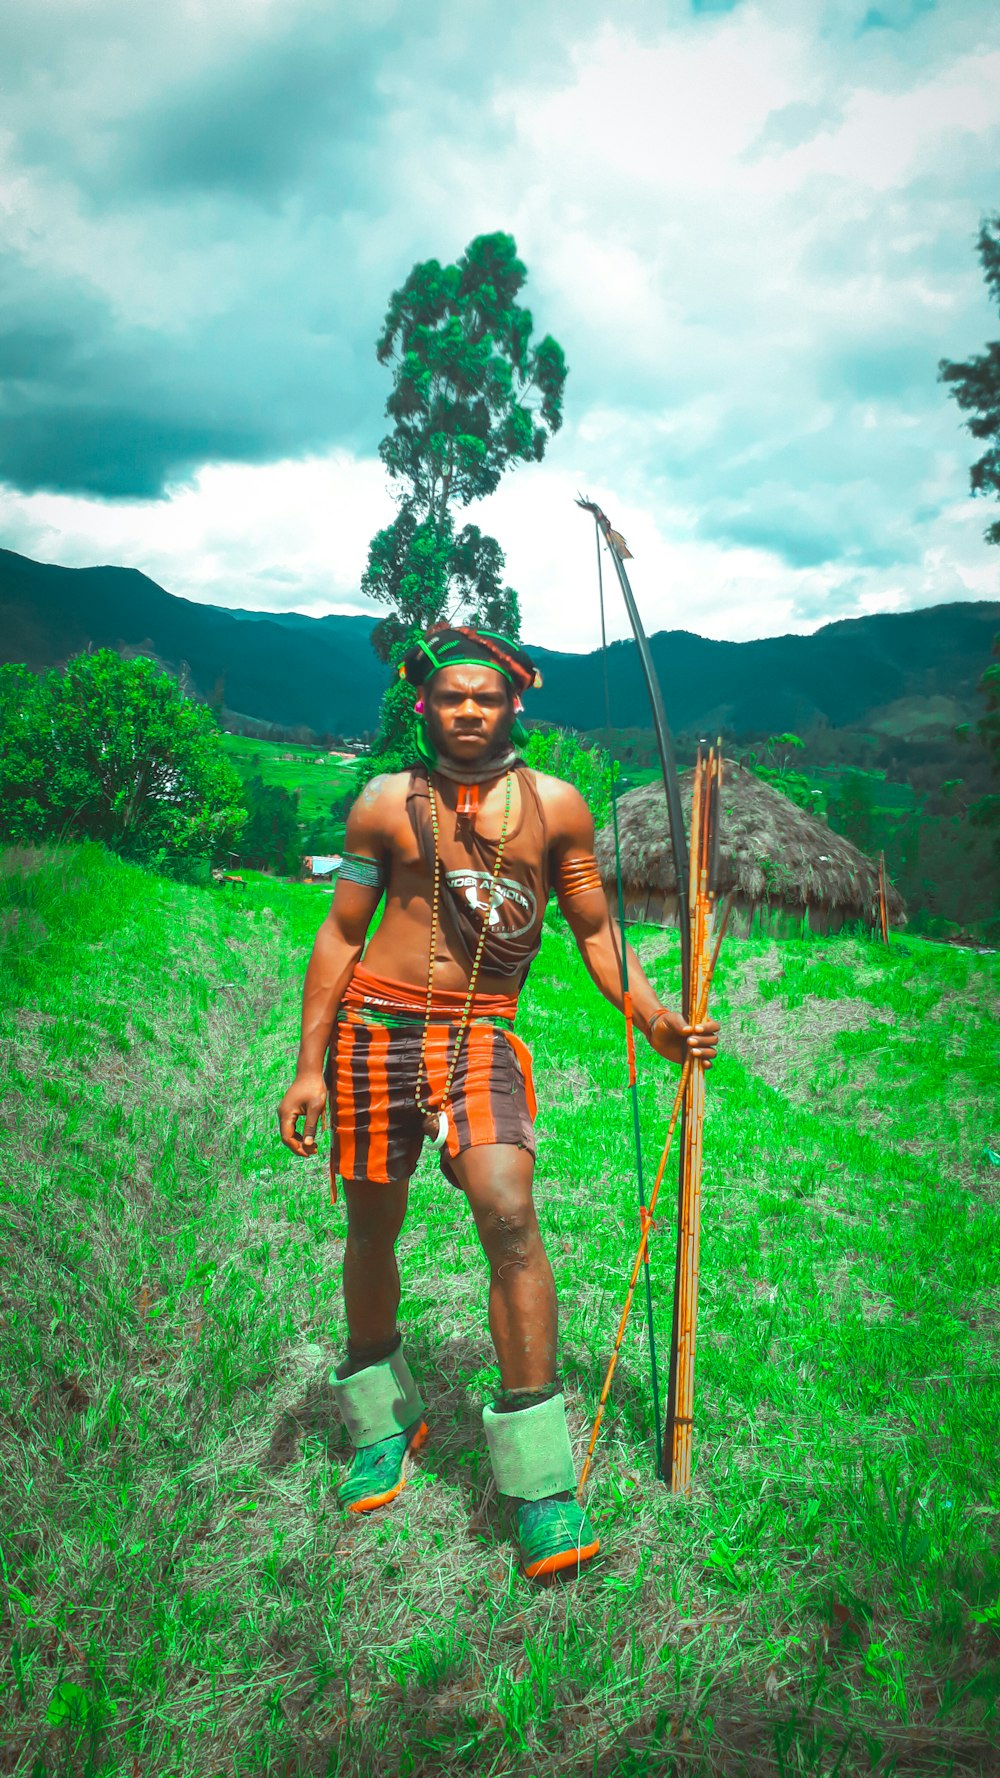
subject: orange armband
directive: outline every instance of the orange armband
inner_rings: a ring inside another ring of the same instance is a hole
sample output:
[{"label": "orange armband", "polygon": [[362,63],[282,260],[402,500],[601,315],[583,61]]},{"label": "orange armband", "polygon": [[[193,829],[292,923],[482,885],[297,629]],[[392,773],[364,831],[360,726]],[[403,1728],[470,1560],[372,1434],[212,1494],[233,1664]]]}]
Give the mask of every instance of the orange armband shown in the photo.
[{"label": "orange armband", "polygon": [[567,899],[596,890],[601,892],[603,888],[595,856],[590,854],[567,859],[563,861],[558,870],[555,886],[557,895],[560,900]]}]

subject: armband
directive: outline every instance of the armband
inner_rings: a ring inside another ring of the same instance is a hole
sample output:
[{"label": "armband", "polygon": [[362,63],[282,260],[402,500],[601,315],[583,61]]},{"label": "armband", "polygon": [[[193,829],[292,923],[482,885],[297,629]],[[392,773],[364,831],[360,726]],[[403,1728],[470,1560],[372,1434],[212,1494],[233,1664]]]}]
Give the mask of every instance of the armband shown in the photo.
[{"label": "armband", "polygon": [[555,886],[558,898],[564,900],[596,890],[601,892],[603,888],[595,856],[590,854],[564,860],[558,869]]},{"label": "armband", "polygon": [[345,853],[338,871],[338,879],[351,882],[363,887],[383,891],[386,886],[387,876],[381,861],[361,855]]}]

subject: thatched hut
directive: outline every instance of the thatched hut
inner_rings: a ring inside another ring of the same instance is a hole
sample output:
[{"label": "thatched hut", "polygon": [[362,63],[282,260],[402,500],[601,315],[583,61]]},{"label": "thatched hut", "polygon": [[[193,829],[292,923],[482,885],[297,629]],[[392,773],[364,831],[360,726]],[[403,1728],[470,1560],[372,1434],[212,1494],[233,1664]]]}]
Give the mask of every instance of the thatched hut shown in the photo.
[{"label": "thatched hut", "polygon": [[[748,932],[756,925],[777,934],[802,931],[835,932],[848,922],[861,921],[874,928],[878,921],[878,865],[844,838],[738,763],[725,759],[720,800],[719,896],[735,889],[731,919],[735,929]],[[677,891],[666,799],[662,784],[652,784],[626,793],[617,801],[626,918],[661,925],[677,924]],[[609,821],[597,837],[596,856],[612,909],[617,909],[613,829]],[[690,834],[694,772],[680,773],[680,792],[686,832]],[[905,905],[896,889],[887,884],[888,918],[896,926],[906,924]]]}]

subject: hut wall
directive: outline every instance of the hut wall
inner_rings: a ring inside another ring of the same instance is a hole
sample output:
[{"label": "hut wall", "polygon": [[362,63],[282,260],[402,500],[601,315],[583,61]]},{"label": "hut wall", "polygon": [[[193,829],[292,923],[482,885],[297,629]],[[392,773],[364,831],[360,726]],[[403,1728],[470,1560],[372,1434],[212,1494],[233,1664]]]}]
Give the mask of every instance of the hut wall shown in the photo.
[{"label": "hut wall", "polygon": [[[856,917],[846,911],[819,904],[808,905],[755,902],[736,896],[733,901],[730,922],[731,930],[742,936],[757,932],[776,937],[804,936],[807,930],[825,936],[838,932]],[[665,927],[678,926],[678,908],[676,895],[627,884],[624,889],[626,922]],[[613,915],[617,915],[616,899],[613,891],[607,896]]]}]

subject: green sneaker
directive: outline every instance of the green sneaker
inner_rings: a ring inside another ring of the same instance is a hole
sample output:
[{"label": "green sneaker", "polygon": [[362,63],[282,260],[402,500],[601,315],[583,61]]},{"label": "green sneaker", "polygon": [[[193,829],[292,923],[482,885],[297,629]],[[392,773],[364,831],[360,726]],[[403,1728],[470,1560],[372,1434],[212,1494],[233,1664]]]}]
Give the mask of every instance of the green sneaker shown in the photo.
[{"label": "green sneaker", "polygon": [[336,1490],[338,1500],[351,1512],[365,1512],[387,1504],[399,1494],[406,1484],[408,1464],[412,1454],[422,1448],[428,1436],[428,1425],[421,1419],[405,1431],[357,1449],[347,1476]]},{"label": "green sneaker", "polygon": [[536,1501],[521,1502],[516,1509],[519,1551],[524,1574],[529,1578],[536,1578],[572,1567],[579,1568],[598,1553],[600,1546],[596,1533],[585,1512],[574,1497],[549,1496]]}]

